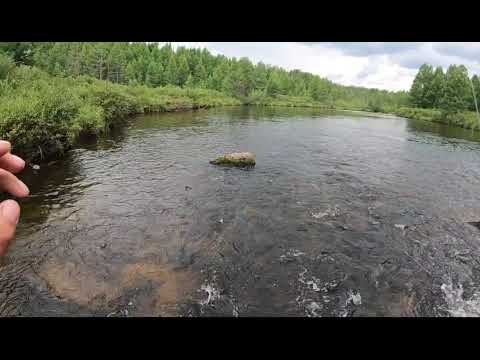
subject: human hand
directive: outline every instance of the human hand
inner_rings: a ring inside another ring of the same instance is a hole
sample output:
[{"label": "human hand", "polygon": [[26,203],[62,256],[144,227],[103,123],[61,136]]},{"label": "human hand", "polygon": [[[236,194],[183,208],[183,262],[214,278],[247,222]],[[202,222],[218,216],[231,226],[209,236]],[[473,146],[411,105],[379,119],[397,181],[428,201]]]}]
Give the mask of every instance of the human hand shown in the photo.
[{"label": "human hand", "polygon": [[[10,153],[11,149],[11,145],[9,142],[0,140],[0,190],[7,192],[16,197],[25,197],[29,195],[29,188],[13,174],[17,173],[24,169],[26,163],[21,158]],[[6,200],[0,203],[0,256],[4,255],[10,242],[15,237],[16,226],[18,222],[20,214],[20,207],[15,200]]]}]

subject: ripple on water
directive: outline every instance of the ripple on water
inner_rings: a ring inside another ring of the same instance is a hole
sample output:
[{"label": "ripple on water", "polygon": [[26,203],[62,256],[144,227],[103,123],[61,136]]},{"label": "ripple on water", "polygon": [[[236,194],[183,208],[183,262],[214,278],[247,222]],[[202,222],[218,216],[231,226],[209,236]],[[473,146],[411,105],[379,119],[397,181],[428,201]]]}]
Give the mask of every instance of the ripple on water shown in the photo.
[{"label": "ripple on water", "polygon": [[442,284],[441,289],[444,295],[444,299],[446,303],[446,310],[451,316],[458,317],[480,317],[480,291],[474,291],[472,295],[466,299],[464,295],[464,290],[462,284],[455,285],[451,282]]},{"label": "ripple on water", "polygon": [[[312,110],[251,108],[244,107],[139,117],[120,136],[73,151],[63,160],[35,171],[28,169],[21,176],[31,189],[32,197],[22,201],[22,220],[10,252],[0,270],[0,314],[55,315],[93,314],[118,316],[187,314],[210,315],[373,316],[377,315],[408,316],[477,316],[480,301],[475,289],[480,288],[478,228],[464,223],[480,222],[478,182],[480,178],[479,134],[401,119],[383,119],[343,113],[341,117]],[[214,167],[207,162],[221,153],[240,150],[255,151],[259,164],[249,171]]]}]

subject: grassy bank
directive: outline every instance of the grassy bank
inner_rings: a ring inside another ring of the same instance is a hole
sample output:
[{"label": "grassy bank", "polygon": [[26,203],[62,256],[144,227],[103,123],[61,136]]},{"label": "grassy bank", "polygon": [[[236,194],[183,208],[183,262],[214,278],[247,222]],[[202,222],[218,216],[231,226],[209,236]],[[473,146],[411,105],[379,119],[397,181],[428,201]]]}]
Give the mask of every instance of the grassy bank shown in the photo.
[{"label": "grassy bank", "polygon": [[176,111],[241,104],[271,107],[293,107],[316,108],[328,110],[353,110],[388,113],[408,118],[441,123],[472,129],[480,129],[480,124],[476,113],[468,112],[445,114],[439,110],[402,107],[398,108],[368,104],[343,103],[342,101],[324,103],[313,100],[309,97],[284,95],[266,96],[264,92],[254,92],[247,98],[237,99],[218,91],[195,88],[166,86],[153,88],[142,85],[133,86],[116,84],[86,76],[82,76],[74,78],[53,76],[35,67],[23,66],[13,66],[0,81],[0,138],[10,140],[14,147],[14,152],[31,161],[46,160],[61,156],[83,136],[101,136],[130,116],[137,114]]},{"label": "grassy bank", "polygon": [[335,106],[315,101],[308,97],[293,96],[285,95],[278,95],[274,97],[270,96],[261,96],[263,95],[256,96],[254,95],[245,100],[244,103],[248,105],[262,106],[277,107],[300,107],[311,108],[330,109],[334,109]]},{"label": "grassy bank", "polygon": [[100,136],[129,116],[136,114],[173,111],[231,105],[240,105],[239,101],[214,90],[194,89],[183,89],[176,87],[149,88],[144,86],[132,86],[120,85],[87,77],[68,78],[54,77],[34,67],[20,66],[10,71],[6,79],[0,81],[0,138],[10,140],[14,146],[14,152],[19,154],[30,160],[42,160],[60,156],[73,145],[82,136]]},{"label": "grassy bank", "polygon": [[308,97],[301,97],[282,95],[268,97],[261,93],[253,94],[247,98],[237,99],[215,90],[169,86],[152,88],[142,85],[133,86],[116,84],[87,76],[71,77],[61,77],[53,76],[35,67],[25,66],[13,66],[0,83],[0,138],[10,140],[14,147],[14,152],[31,161],[40,161],[60,157],[83,136],[101,136],[108,133],[111,128],[122,123],[127,117],[138,114],[177,111],[220,106],[243,105],[299,107],[329,109],[335,109],[334,105],[317,102]]},{"label": "grassy bank", "polygon": [[462,127],[467,129],[480,130],[480,123],[477,113],[468,111],[452,113],[446,113],[438,109],[433,109],[411,108],[403,107],[401,108],[392,110],[392,113],[399,116],[412,119],[433,122]]}]

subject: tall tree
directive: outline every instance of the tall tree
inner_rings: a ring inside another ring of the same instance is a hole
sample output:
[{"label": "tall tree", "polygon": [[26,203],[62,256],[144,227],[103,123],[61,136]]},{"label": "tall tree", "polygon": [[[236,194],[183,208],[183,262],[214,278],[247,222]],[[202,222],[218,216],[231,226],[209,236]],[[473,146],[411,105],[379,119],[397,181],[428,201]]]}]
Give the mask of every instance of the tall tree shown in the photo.
[{"label": "tall tree", "polygon": [[459,66],[455,65],[451,65],[448,69],[445,76],[445,85],[443,98],[441,104],[441,108],[447,113],[452,113],[469,109],[469,100],[471,97],[470,81],[468,76],[468,72],[465,66],[461,65]]},{"label": "tall tree", "polygon": [[432,107],[432,99],[430,90],[432,86],[433,76],[433,70],[432,66],[427,64],[423,64],[420,68],[414,80],[410,91],[411,101],[413,105],[418,107],[425,108]]},{"label": "tall tree", "polygon": [[178,85],[177,64],[175,54],[172,52],[170,55],[170,57],[166,66],[164,76],[166,84],[177,85]]},{"label": "tall tree", "polygon": [[153,87],[161,86],[163,83],[163,68],[160,62],[150,61],[147,68],[146,77],[146,85]]},{"label": "tall tree", "polygon": [[442,101],[445,84],[445,75],[443,71],[442,67],[436,67],[431,84],[431,86],[427,91],[426,96],[428,100],[429,105],[434,108],[439,108],[441,105],[441,101]]},{"label": "tall tree", "polygon": [[190,73],[187,57],[185,53],[182,54],[178,56],[177,69],[177,74],[176,85],[183,86],[187,80],[188,77]]}]

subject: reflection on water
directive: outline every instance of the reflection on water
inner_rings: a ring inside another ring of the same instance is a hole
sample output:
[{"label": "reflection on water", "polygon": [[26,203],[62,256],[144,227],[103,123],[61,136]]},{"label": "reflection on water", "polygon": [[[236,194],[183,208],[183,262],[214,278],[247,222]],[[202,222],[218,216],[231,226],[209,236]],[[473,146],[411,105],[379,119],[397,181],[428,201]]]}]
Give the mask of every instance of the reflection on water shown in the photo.
[{"label": "reflection on water", "polygon": [[[60,161],[43,166],[37,171],[30,169],[21,176],[31,189],[32,197],[22,201],[22,218],[14,245],[0,267],[0,315],[138,316],[421,316],[478,315],[479,229],[466,223],[480,221],[478,186],[480,177],[478,133],[442,125],[345,112],[336,113],[305,109],[237,107],[139,117],[100,143],[87,142]],[[249,170],[215,167],[208,162],[225,151],[255,151],[258,165]]]}]

